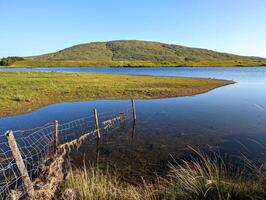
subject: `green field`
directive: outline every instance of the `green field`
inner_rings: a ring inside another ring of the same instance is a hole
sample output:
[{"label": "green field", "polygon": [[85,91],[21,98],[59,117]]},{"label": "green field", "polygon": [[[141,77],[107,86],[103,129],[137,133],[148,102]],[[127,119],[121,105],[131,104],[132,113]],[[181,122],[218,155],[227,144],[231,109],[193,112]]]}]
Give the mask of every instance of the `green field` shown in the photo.
[{"label": "green field", "polygon": [[95,99],[117,99],[140,98],[155,98],[172,97],[193,95],[205,92],[218,87],[234,83],[231,81],[210,79],[190,78],[177,78],[163,77],[141,76],[119,75],[101,74],[85,73],[87,74],[77,73],[47,73],[25,72],[0,72],[1,79],[0,80],[0,115],[9,115],[31,111],[42,106],[59,102],[72,101],[92,100]]},{"label": "green field", "polygon": [[218,60],[212,61],[208,60],[188,61],[131,61],[89,61],[83,60],[79,61],[71,60],[37,60],[27,59],[23,61],[18,61],[7,67],[13,68],[18,67],[174,67],[185,66],[198,67],[211,66],[215,67],[234,66],[266,66],[266,62],[249,60],[244,61],[242,60]]}]

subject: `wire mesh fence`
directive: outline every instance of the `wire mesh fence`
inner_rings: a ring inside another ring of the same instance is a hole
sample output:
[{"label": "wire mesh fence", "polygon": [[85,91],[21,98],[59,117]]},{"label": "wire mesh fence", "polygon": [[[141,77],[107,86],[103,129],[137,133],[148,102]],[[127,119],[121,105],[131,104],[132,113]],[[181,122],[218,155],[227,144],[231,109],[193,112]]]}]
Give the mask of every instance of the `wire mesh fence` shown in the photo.
[{"label": "wire mesh fence", "polygon": [[[43,126],[25,130],[19,130],[13,131],[14,138],[28,173],[30,180],[32,181],[37,178],[47,160],[53,158],[57,147],[55,141],[56,138],[55,133],[57,134],[59,147],[75,141],[83,142],[82,138],[88,140],[93,140],[98,137],[95,133],[96,128],[95,123],[95,116],[92,115],[88,116],[64,123],[59,122],[57,127],[55,126],[55,122],[48,123]],[[0,199],[5,199],[10,195],[12,191],[21,191],[20,196],[26,195],[25,183],[23,185],[23,178],[18,167],[17,161],[14,158],[13,152],[5,135],[0,134]],[[98,113],[99,127],[97,130],[101,132],[101,136],[110,133],[119,128],[123,127],[125,123],[132,122],[134,117],[132,109],[127,109],[125,110],[121,110]]]}]

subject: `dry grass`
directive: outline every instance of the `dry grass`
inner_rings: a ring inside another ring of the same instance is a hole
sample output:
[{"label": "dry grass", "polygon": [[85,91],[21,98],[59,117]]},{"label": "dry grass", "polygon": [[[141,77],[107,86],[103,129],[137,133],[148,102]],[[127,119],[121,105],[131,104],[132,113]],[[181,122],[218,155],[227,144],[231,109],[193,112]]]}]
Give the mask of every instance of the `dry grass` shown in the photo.
[{"label": "dry grass", "polygon": [[103,171],[98,168],[92,166],[88,168],[70,170],[66,180],[63,186],[64,189],[68,188],[72,188],[78,193],[79,199],[86,199],[99,200],[103,199],[140,200],[161,200],[159,199],[170,200],[178,199],[185,200],[191,199],[206,200],[254,200],[266,199],[266,172],[265,165],[258,166],[248,160],[244,156],[245,165],[241,167],[228,167],[220,156],[214,153],[211,155],[199,151],[195,151],[197,155],[190,161],[183,160],[179,163],[170,164],[169,174],[165,177],[157,177],[153,183],[146,183],[145,180],[138,186],[121,181],[117,175],[111,174],[107,171]]},{"label": "dry grass", "polygon": [[218,200],[241,199],[266,199],[266,176],[265,166],[260,166],[258,167],[249,160],[245,160],[245,165],[241,167],[231,167],[225,164],[222,158],[217,154],[213,153],[211,156],[202,152],[196,151],[197,159],[193,159],[189,161],[183,160],[180,165],[178,163],[170,165],[170,170],[168,177],[169,188],[173,188],[167,193],[172,195],[176,190],[180,195],[180,190],[184,199],[205,199]]},{"label": "dry grass", "polygon": [[90,166],[89,168],[85,167],[82,169],[71,169],[68,174],[66,180],[64,184],[64,188],[71,188],[77,192],[79,199],[100,200],[110,199],[133,200],[140,200],[142,195],[138,187],[126,183],[122,183],[116,176],[111,175],[108,171],[104,172],[100,170],[96,167]]}]

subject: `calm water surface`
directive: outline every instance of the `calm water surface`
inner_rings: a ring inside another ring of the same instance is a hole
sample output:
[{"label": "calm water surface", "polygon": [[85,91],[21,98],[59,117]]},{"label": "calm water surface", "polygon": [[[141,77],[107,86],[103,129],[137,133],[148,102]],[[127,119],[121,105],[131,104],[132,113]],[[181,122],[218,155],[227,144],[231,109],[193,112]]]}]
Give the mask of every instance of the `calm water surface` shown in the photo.
[{"label": "calm water surface", "polygon": [[[117,165],[132,166],[138,166],[138,171],[145,170],[151,170],[162,164],[168,162],[170,153],[173,157],[181,157],[186,155],[188,151],[187,145],[195,147],[217,149],[230,155],[237,155],[241,152],[249,155],[257,161],[262,161],[266,156],[265,145],[266,147],[266,68],[259,67],[217,68],[202,67],[198,68],[192,68],[185,67],[181,68],[45,68],[31,69],[32,68],[14,69],[20,71],[69,72],[83,72],[126,74],[138,74],[158,76],[173,76],[218,78],[234,80],[236,84],[227,86],[213,90],[207,93],[189,97],[183,97],[163,99],[147,100],[136,100],[137,116],[137,122],[134,140],[132,140],[130,134],[125,131],[118,136],[106,139],[102,148],[102,159],[110,160]],[[9,129],[17,129],[28,128],[38,126],[57,119],[61,122],[68,121],[91,114],[91,110],[95,107],[101,112],[108,110],[114,110],[127,108],[131,105],[129,100],[100,100],[96,101],[92,101],[68,103],[61,103],[43,107],[33,112],[25,114],[0,118],[0,128],[3,132]],[[88,148],[81,148],[80,151],[88,156]]]}]

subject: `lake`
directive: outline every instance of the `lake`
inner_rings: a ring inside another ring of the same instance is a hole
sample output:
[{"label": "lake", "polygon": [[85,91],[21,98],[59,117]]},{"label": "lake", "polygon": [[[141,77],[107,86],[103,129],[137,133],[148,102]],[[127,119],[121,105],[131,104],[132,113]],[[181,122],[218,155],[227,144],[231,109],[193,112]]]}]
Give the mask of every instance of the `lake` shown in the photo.
[{"label": "lake", "polygon": [[[266,68],[260,67],[219,67],[215,68],[207,67],[179,67],[177,68],[31,68],[9,69],[7,70],[26,71],[59,72],[104,73],[144,75],[163,76],[202,77],[227,79],[236,81],[235,84],[216,89],[204,94],[186,97],[146,100],[136,99],[137,120],[135,134],[132,140],[130,131],[121,131],[115,136],[110,136],[102,141],[101,159],[125,168],[124,173],[138,175],[138,172],[144,171],[148,174],[160,168],[173,158],[186,157],[190,152],[188,147],[216,150],[232,157],[237,156],[243,153],[258,162],[263,162],[266,156]],[[130,100],[96,100],[98,101],[74,102],[67,102],[46,106],[30,113],[0,118],[0,131],[12,130],[36,127],[56,119],[61,123],[92,114],[92,109],[97,108],[98,112],[115,111],[130,108],[131,104]],[[95,147],[86,147],[80,149],[81,154],[86,153],[87,159],[93,159],[93,154],[88,153]]]}]

